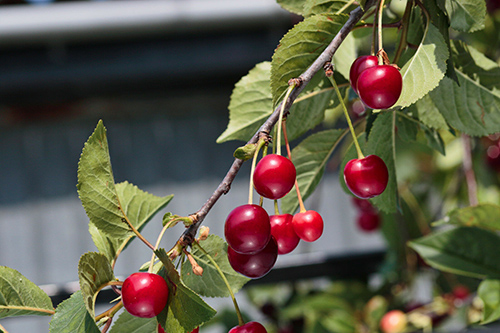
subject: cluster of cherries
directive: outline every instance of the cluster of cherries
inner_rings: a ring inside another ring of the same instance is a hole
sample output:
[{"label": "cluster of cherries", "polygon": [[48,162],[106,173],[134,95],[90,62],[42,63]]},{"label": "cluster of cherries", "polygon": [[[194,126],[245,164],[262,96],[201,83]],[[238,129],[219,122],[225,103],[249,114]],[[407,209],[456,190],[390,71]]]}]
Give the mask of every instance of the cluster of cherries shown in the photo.
[{"label": "cluster of cherries", "polygon": [[378,57],[371,55],[365,55],[357,58],[353,63],[350,69],[350,83],[353,90],[357,93],[364,104],[373,109],[386,109],[391,107],[396,103],[400,96],[402,91],[402,77],[397,67],[390,64],[379,64]]},{"label": "cluster of cherries", "polygon": [[[231,211],[226,220],[224,231],[225,237],[228,244],[228,256],[229,262],[235,271],[250,278],[260,278],[269,272],[275,264],[278,254],[287,254],[294,250],[301,239],[308,242],[312,242],[318,239],[323,233],[323,220],[317,212],[312,210],[300,212],[294,215],[286,214],[269,215],[262,206],[254,204],[246,204],[237,207]],[[276,154],[270,154],[263,157],[257,165],[253,174],[253,185],[258,194],[265,198],[276,200],[285,196],[294,186],[296,179],[296,168],[289,158]]]}]

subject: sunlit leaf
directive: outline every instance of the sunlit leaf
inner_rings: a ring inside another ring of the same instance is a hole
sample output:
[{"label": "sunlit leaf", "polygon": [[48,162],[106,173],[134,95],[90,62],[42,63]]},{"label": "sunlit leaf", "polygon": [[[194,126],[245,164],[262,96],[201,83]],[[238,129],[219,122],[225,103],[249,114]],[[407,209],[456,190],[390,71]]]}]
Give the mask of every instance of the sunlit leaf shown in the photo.
[{"label": "sunlit leaf", "polygon": [[486,279],[480,283],[477,291],[478,295],[483,302],[484,306],[483,312],[483,316],[481,324],[487,324],[495,321],[500,319],[500,280],[494,279]]},{"label": "sunlit leaf", "polygon": [[54,309],[50,298],[46,293],[16,270],[4,266],[0,266],[0,318],[19,316],[30,315],[46,316],[54,314]]},{"label": "sunlit leaf", "polygon": [[486,4],[484,0],[448,0],[446,3],[446,9],[450,18],[450,23],[452,28],[463,32],[472,32],[483,29],[485,25],[486,9]]},{"label": "sunlit leaf", "polygon": [[81,291],[77,291],[68,299],[59,304],[53,317],[50,323],[50,333],[99,333],[101,332],[97,326],[92,316],[90,315],[85,307]]},{"label": "sunlit leaf", "polygon": [[130,315],[127,311],[123,311],[119,316],[114,322],[109,333],[156,333],[158,324],[156,318],[141,318]]}]

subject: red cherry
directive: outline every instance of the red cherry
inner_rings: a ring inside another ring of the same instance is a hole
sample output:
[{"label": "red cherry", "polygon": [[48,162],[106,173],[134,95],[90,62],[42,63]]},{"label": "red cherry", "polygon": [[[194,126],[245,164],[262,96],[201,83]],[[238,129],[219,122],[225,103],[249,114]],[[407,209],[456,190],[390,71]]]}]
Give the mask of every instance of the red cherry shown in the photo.
[{"label": "red cherry", "polygon": [[249,322],[241,326],[236,326],[232,328],[229,332],[230,333],[267,333],[265,327],[261,324],[257,322]]},{"label": "red cherry", "polygon": [[286,195],[292,188],[295,182],[296,176],[296,170],[294,164],[287,158],[283,156],[275,154],[269,154],[262,158],[256,166],[253,176],[253,181],[256,191],[262,196],[271,199],[279,199]]},{"label": "red cherry", "polygon": [[402,90],[402,77],[398,69],[390,65],[379,65],[364,70],[359,76],[357,83],[358,94],[365,105],[373,109],[387,109],[394,105],[400,97]]},{"label": "red cherry", "polygon": [[278,255],[286,254],[292,252],[297,246],[300,240],[300,239],[295,232],[292,222],[293,216],[290,214],[283,214],[279,215],[274,215],[270,216],[271,232],[277,243],[278,249]]},{"label": "red cherry", "polygon": [[380,225],[380,217],[378,213],[374,211],[364,211],[358,215],[357,222],[358,227],[363,231],[370,232],[378,229]]},{"label": "red cherry", "polygon": [[167,284],[163,277],[155,274],[144,272],[137,272],[126,278],[122,287],[122,299],[125,309],[132,315],[143,318],[151,318],[157,316],[165,307],[167,303],[169,293]]},{"label": "red cherry", "polygon": [[388,170],[383,160],[376,155],[369,155],[360,159],[352,159],[345,165],[344,172],[344,179],[347,186],[353,194],[362,199],[368,199],[379,195],[384,192],[385,188],[387,187],[389,175],[388,174]]},{"label": "red cherry", "polygon": [[356,197],[351,197],[351,200],[352,202],[361,212],[366,211],[374,211],[375,209],[369,200]]},{"label": "red cherry", "polygon": [[273,267],[277,259],[278,253],[278,249],[277,244],[273,237],[272,237],[267,246],[262,251],[252,254],[242,254],[235,251],[230,247],[228,247],[228,258],[230,264],[235,271],[252,279],[259,278],[267,274]]},{"label": "red cherry", "polygon": [[407,325],[407,321],[405,313],[399,310],[393,310],[384,314],[380,322],[380,327],[383,333],[403,333]]},{"label": "red cherry", "polygon": [[358,57],[351,66],[350,71],[350,76],[349,74],[350,82],[351,86],[356,93],[358,92],[357,85],[358,79],[360,75],[363,71],[367,69],[378,65],[378,57],[371,55],[366,55]]},{"label": "red cherry", "polygon": [[456,285],[453,289],[452,294],[453,292],[453,296],[457,299],[464,300],[470,295],[470,291],[466,286],[462,285]]},{"label": "red cherry", "polygon": [[292,222],[294,229],[299,238],[305,241],[309,242],[313,242],[320,238],[323,232],[324,225],[323,220],[320,214],[313,210],[310,210],[305,212],[300,212],[294,215]]},{"label": "red cherry", "polygon": [[271,237],[271,228],[268,215],[264,208],[258,205],[251,204],[247,204],[235,208],[231,211],[226,220],[224,232],[226,240],[230,247],[235,251],[244,254],[249,254],[258,252],[265,248]]}]

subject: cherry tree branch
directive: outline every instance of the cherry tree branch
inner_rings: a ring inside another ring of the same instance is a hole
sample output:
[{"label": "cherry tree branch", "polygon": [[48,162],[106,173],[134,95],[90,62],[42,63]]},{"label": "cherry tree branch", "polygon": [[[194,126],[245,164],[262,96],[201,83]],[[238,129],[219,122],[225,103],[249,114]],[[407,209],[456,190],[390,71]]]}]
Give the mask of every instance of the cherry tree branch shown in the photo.
[{"label": "cherry tree branch", "polygon": [[[276,108],[271,115],[247,143],[248,144],[255,144],[262,135],[268,135],[278,120],[281,107],[283,102],[286,102],[284,112],[287,113],[295,100],[317,72],[323,69],[323,65],[327,62],[331,60],[334,54],[344,40],[364,14],[363,8],[359,7],[351,12],[347,21],[340,30],[327,47],[316,59],[309,68],[305,71],[295,80],[296,86],[292,91],[287,101],[282,101]],[[211,196],[197,212],[191,215],[194,221],[194,223],[188,227],[179,239],[178,243],[186,244],[191,244],[195,238],[198,229],[209,212],[222,195],[228,193],[232,183],[244,161],[236,157],[229,170],[221,182]],[[374,2],[374,0],[368,0],[364,8],[369,8]]]}]

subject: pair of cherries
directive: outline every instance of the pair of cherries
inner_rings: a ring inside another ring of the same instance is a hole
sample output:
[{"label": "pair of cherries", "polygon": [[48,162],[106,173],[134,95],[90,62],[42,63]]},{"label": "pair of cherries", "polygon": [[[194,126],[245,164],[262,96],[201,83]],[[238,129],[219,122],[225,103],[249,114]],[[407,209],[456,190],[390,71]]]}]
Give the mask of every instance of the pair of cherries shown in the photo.
[{"label": "pair of cherries", "polygon": [[[288,214],[282,214],[269,216],[264,208],[259,205],[247,204],[234,208],[226,219],[224,232],[228,247],[228,256],[229,262],[234,270],[250,278],[260,278],[269,272],[275,264],[278,254],[284,254],[289,253],[295,249],[301,239],[310,242],[317,240],[323,232],[323,221],[320,215],[314,211],[300,212],[294,215]],[[253,183],[256,190],[259,194],[266,198],[275,200],[283,197],[290,191],[295,183],[296,175],[295,165],[287,158],[276,154],[269,154],[260,160],[255,169],[253,176]]]},{"label": "pair of cherries", "polygon": [[391,107],[396,103],[400,96],[402,91],[402,77],[399,71],[395,66],[389,65],[379,65],[377,56],[367,55],[357,58],[350,67],[350,83],[353,90],[357,93],[364,104],[373,109],[386,109]]},{"label": "pair of cherries", "polygon": [[371,232],[376,230],[379,228],[381,221],[380,217],[376,209],[369,201],[365,199],[361,199],[357,197],[352,197],[352,201],[357,209],[357,216],[356,220],[358,228],[363,231],[367,232]]}]

